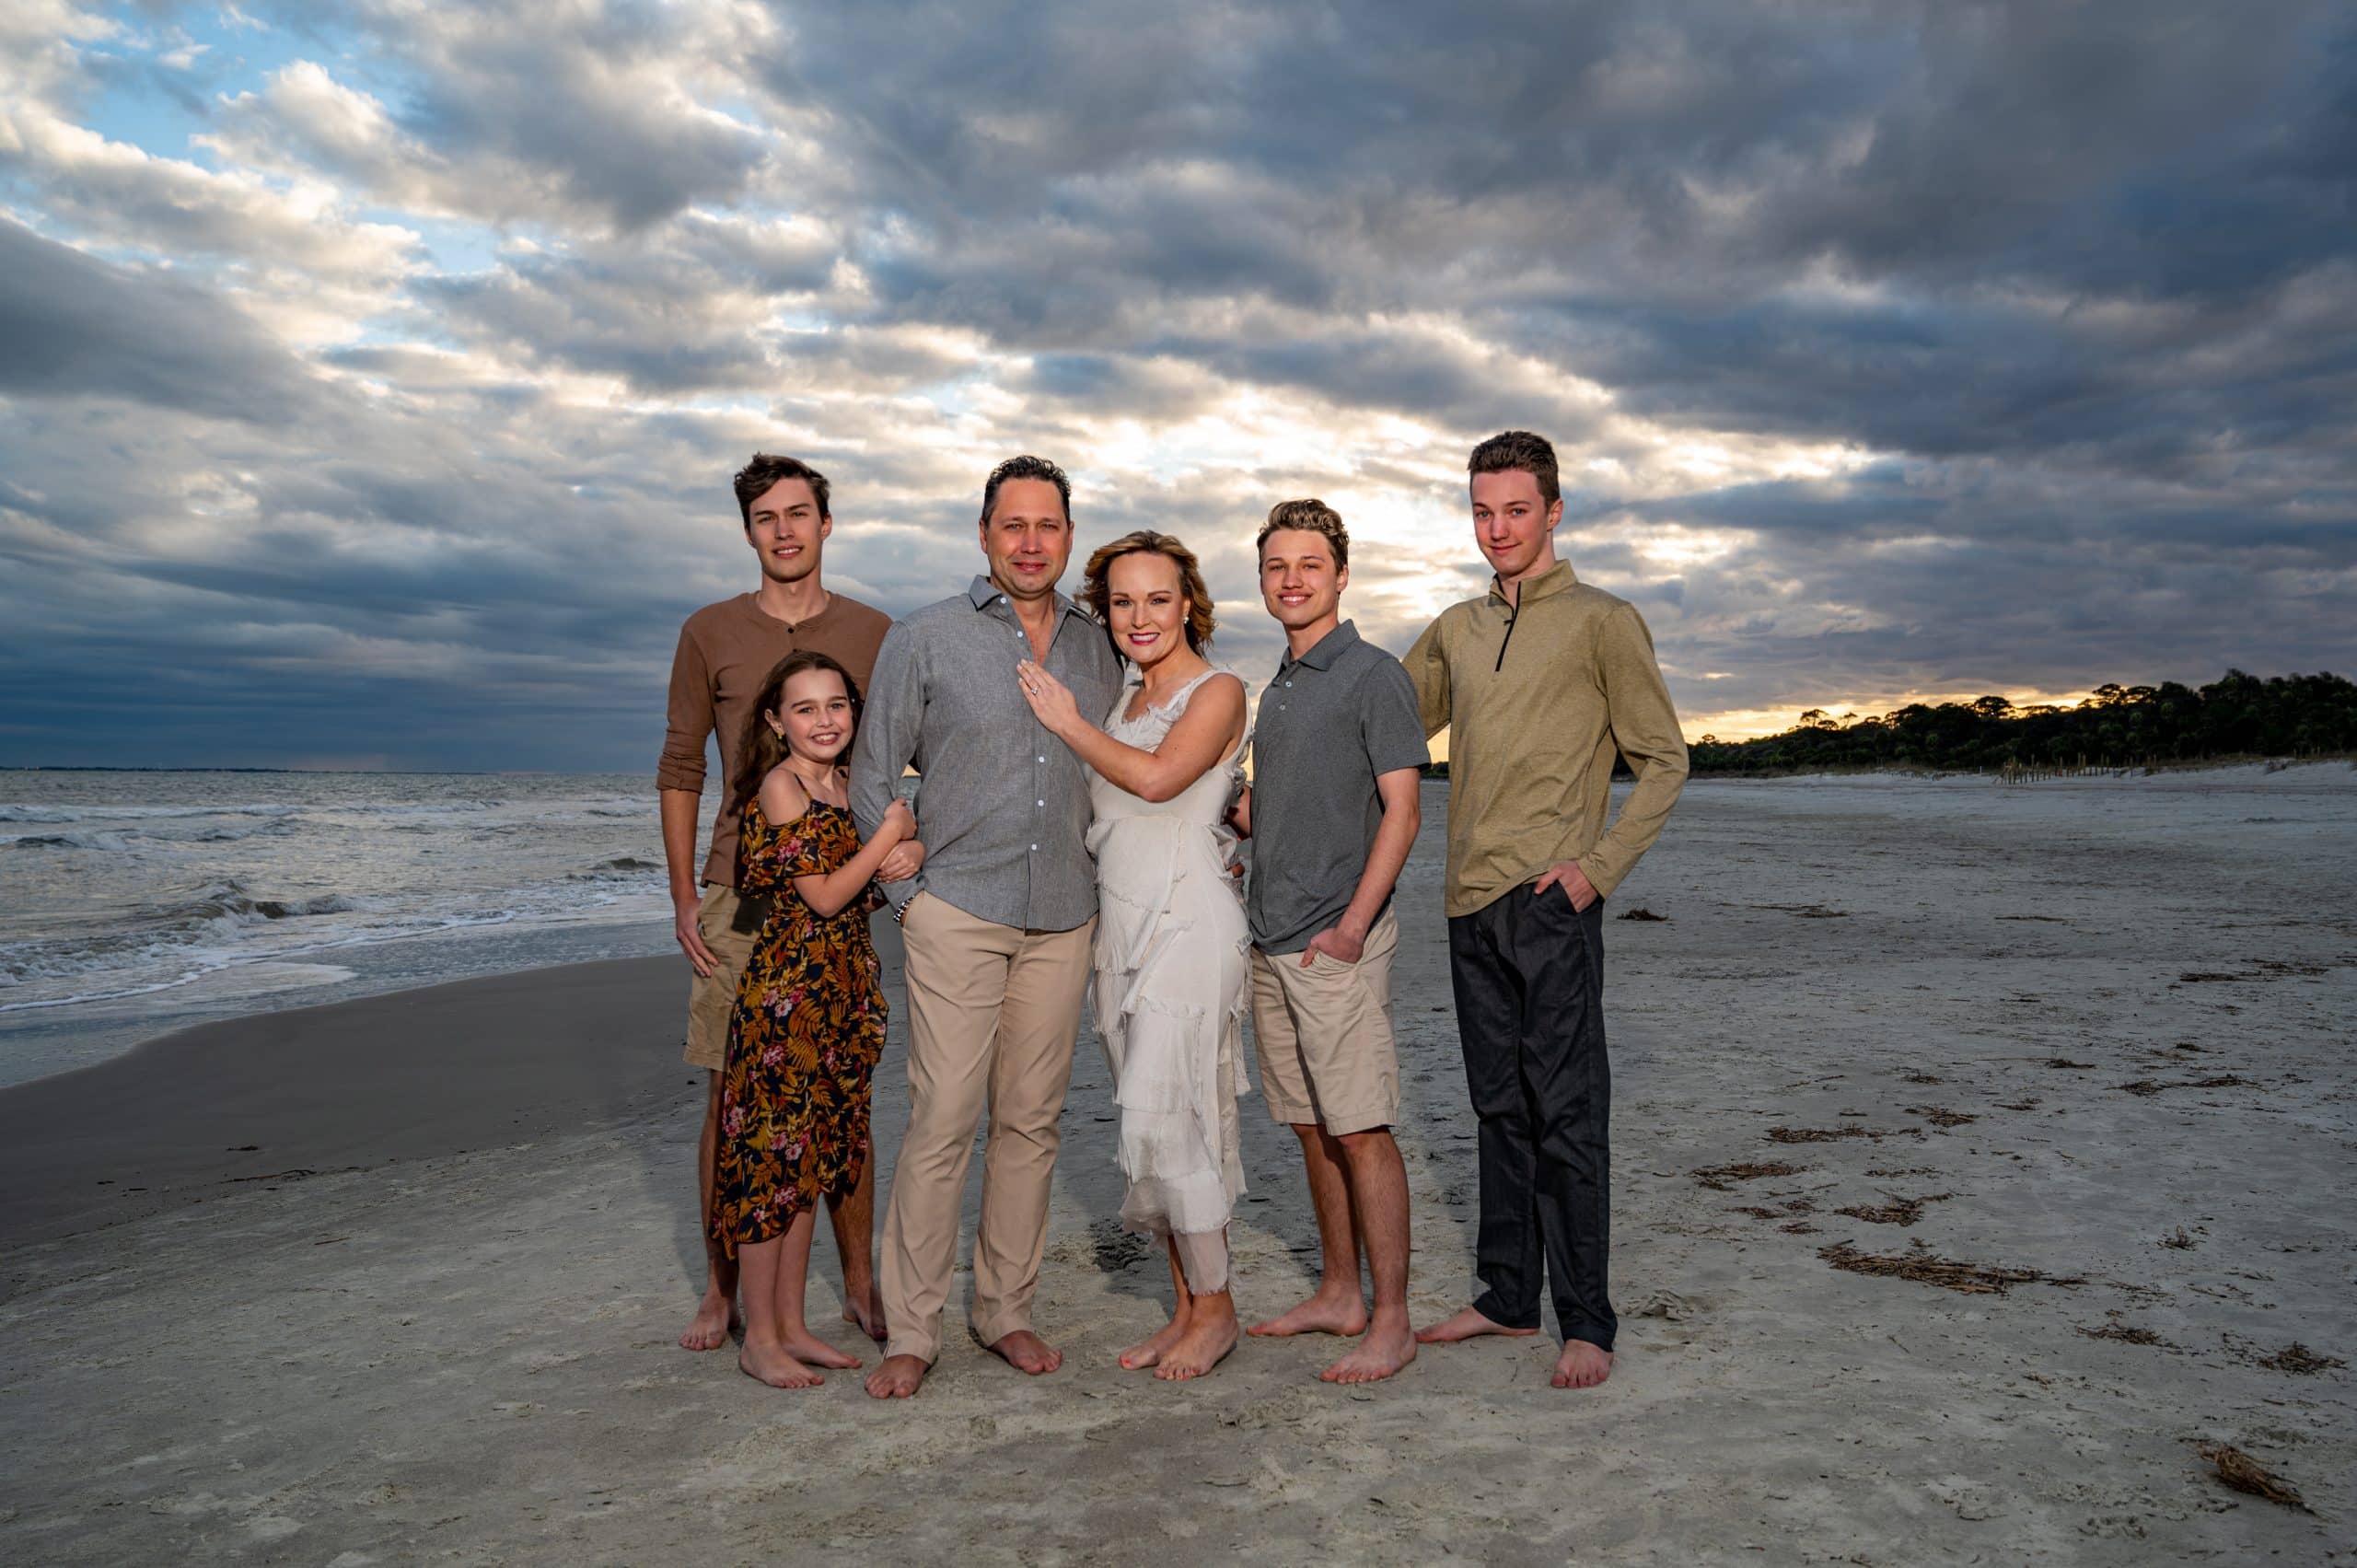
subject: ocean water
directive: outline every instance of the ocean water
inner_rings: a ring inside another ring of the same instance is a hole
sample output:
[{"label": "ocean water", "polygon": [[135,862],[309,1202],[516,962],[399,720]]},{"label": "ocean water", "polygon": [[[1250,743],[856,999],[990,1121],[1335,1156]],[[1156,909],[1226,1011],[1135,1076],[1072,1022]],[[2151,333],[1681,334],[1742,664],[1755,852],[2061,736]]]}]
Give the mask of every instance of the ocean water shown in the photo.
[{"label": "ocean water", "polygon": [[645,776],[39,772],[0,770],[0,1086],[91,1063],[147,1038],[192,1023],[543,965],[672,951],[655,789]]}]

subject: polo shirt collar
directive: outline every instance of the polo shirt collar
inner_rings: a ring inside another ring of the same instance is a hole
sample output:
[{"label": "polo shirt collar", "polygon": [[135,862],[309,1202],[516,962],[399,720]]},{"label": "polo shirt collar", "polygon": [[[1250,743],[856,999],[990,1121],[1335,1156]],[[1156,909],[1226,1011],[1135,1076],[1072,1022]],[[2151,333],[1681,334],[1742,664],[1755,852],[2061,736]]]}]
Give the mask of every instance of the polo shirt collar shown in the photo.
[{"label": "polo shirt collar", "polygon": [[1353,621],[1344,620],[1332,631],[1297,658],[1288,657],[1283,663],[1288,667],[1298,664],[1323,671],[1329,670],[1341,655],[1361,640]]},{"label": "polo shirt collar", "polygon": [[[976,575],[969,588],[970,602],[976,610],[983,610],[1003,598],[1003,591],[985,575]],[[1065,614],[1078,614],[1092,620],[1077,602],[1069,598],[1059,590],[1053,593],[1054,601],[1059,610]]]},{"label": "polo shirt collar", "polygon": [[[1569,562],[1560,560],[1546,572],[1523,583],[1519,592],[1518,604],[1527,605],[1565,591],[1577,585],[1577,579]],[[1490,586],[1489,598],[1502,605],[1509,604],[1501,580],[1493,574]]]}]

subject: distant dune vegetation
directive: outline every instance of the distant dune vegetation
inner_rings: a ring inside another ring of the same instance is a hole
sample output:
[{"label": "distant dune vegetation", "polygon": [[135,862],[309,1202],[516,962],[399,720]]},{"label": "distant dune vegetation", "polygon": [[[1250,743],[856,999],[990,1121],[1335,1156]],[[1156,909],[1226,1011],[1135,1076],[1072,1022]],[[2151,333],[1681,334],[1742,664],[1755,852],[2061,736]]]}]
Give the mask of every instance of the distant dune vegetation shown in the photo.
[{"label": "distant dune vegetation", "polygon": [[2103,685],[2077,706],[2015,706],[2003,695],[1985,696],[1968,703],[1910,704],[1885,714],[1831,716],[1812,709],[1788,732],[1747,740],[1723,741],[1707,735],[1689,748],[1692,771],[1698,774],[1890,767],[2000,771],[2009,768],[2128,767],[2251,757],[2283,758],[2357,752],[2357,683],[2328,672],[2261,679],[2232,669],[2217,681],[2196,689],[2174,682],[2153,686]]}]

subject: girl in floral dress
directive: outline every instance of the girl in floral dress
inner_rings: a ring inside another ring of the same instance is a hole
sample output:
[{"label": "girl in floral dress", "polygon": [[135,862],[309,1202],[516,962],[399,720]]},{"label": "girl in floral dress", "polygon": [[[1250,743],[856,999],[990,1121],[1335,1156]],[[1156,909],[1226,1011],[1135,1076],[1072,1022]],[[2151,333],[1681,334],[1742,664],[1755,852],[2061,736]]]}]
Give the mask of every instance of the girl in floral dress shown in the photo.
[{"label": "girl in floral dress", "polygon": [[852,741],[859,697],[848,671],[827,655],[805,649],[789,655],[770,672],[756,703],[734,788],[741,813],[739,889],[770,899],[770,912],[739,987],[724,1078],[713,1220],[714,1240],[738,1261],[747,1324],[739,1368],[775,1388],[804,1388],[824,1381],[819,1367],[854,1368],[860,1362],[817,1339],[804,1318],[804,1296],[817,1208],[855,1189],[868,1156],[871,1077],[885,1038],[887,1010],[867,919],[878,901],[872,880],[888,852],[916,828],[907,806],[896,802],[875,836],[863,846],[848,809],[845,775],[838,764]]}]

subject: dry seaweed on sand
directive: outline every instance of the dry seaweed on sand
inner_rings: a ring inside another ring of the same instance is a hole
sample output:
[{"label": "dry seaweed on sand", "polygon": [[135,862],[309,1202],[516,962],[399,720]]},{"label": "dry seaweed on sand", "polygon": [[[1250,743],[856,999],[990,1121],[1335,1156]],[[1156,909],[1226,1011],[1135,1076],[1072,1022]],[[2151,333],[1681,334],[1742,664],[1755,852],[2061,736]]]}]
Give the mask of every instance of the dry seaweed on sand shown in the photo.
[{"label": "dry seaweed on sand", "polygon": [[1909,1113],[1922,1117],[1934,1126],[1944,1130],[1971,1123],[1979,1119],[1978,1115],[1960,1112],[1932,1106],[1906,1107]]},{"label": "dry seaweed on sand", "polygon": [[2116,1089],[2143,1098],[2151,1098],[2167,1090],[2179,1089],[2212,1089],[2251,1086],[2252,1081],[2232,1074],[2224,1074],[2203,1079],[2169,1082],[2147,1079],[2114,1086]]},{"label": "dry seaweed on sand", "polygon": [[1805,1167],[1779,1161],[1739,1163],[1695,1169],[1690,1173],[1701,1185],[1714,1191],[1729,1191],[1733,1182],[1801,1174]]},{"label": "dry seaweed on sand", "polygon": [[2095,1063],[2077,1062],[2059,1055],[2048,1059],[2044,1065],[2052,1069],[2077,1070],[2093,1070]]},{"label": "dry seaweed on sand", "polygon": [[2193,1236],[2182,1226],[2177,1226],[2173,1233],[2161,1240],[2160,1246],[2176,1249],[2193,1249],[2197,1244]]},{"label": "dry seaweed on sand", "polygon": [[1945,1080],[1935,1075],[1917,1070],[1912,1070],[1903,1074],[1906,1081],[1922,1086],[1934,1086],[1943,1084]]},{"label": "dry seaweed on sand", "polygon": [[1668,917],[1661,915],[1642,907],[1629,909],[1616,918],[1625,921],[1665,923],[1668,922]]},{"label": "dry seaweed on sand", "polygon": [[2312,1512],[2297,1489],[2267,1469],[2249,1455],[2230,1444],[2203,1445],[2195,1451],[2213,1467],[2219,1480],[2232,1490],[2306,1512]]},{"label": "dry seaweed on sand", "polygon": [[1831,1129],[1794,1128],[1780,1126],[1770,1130],[1766,1135],[1771,1142],[1793,1144],[1833,1142],[1854,1138],[1864,1138],[1878,1142],[1887,1137],[1904,1134],[1922,1136],[1921,1129],[1910,1128],[1893,1131],[1852,1126]]},{"label": "dry seaweed on sand", "polygon": [[2076,1332],[2087,1338],[2110,1341],[2134,1345],[2170,1348],[2167,1342],[2155,1331],[2147,1328],[2131,1326],[2119,1321],[2116,1316],[2101,1326],[2093,1328],[2079,1326],[2074,1329]]},{"label": "dry seaweed on sand", "polygon": [[2346,1363],[2343,1359],[2316,1353],[2297,1341],[2279,1352],[2258,1359],[2257,1365],[2266,1369],[2298,1375],[2310,1375],[2345,1366]]},{"label": "dry seaweed on sand", "polygon": [[2016,1284],[2047,1283],[2067,1288],[2084,1283],[2080,1279],[2050,1276],[2038,1270],[1981,1265],[1946,1259],[1922,1248],[1898,1255],[1866,1254],[1845,1242],[1818,1249],[1818,1256],[1831,1266],[1845,1272],[1877,1277],[1900,1278],[1968,1295],[2004,1295]]},{"label": "dry seaweed on sand", "polygon": [[1834,910],[1820,903],[1805,904],[1763,904],[1751,906],[1757,909],[1791,913],[1801,918],[1822,919],[1849,918],[1847,912]]},{"label": "dry seaweed on sand", "polygon": [[1840,1215],[1875,1224],[1911,1226],[1918,1222],[1924,1208],[1930,1204],[1950,1199],[1955,1194],[1943,1192],[1913,1198],[1892,1197],[1889,1202],[1880,1205],[1854,1205],[1838,1209],[1834,1212]]}]

